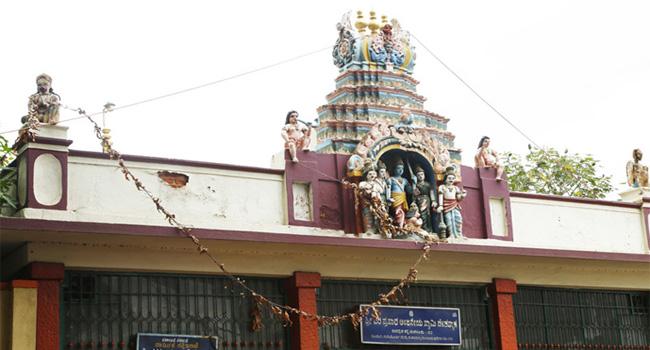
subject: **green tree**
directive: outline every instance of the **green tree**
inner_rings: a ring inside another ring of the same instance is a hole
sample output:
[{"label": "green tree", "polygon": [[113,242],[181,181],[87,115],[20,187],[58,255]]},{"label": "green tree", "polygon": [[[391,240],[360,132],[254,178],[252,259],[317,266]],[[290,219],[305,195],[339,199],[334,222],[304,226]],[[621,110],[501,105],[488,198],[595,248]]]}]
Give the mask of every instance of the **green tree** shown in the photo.
[{"label": "green tree", "polygon": [[510,153],[502,154],[510,189],[511,191],[528,192],[543,194],[562,195],[586,198],[604,198],[606,194],[612,191],[611,176],[597,175],[597,171],[599,161],[594,159],[592,155],[582,156],[578,154],[570,154],[566,148],[563,154],[552,148],[542,149],[529,145],[529,152],[524,158],[518,155]]},{"label": "green tree", "polygon": [[0,215],[2,215],[1,210],[5,203],[15,209],[17,209],[17,204],[13,197],[8,193],[15,180],[14,175],[16,169],[8,167],[7,166],[13,158],[13,149],[9,146],[8,142],[4,137],[0,135],[0,157],[2,157],[0,163]]}]

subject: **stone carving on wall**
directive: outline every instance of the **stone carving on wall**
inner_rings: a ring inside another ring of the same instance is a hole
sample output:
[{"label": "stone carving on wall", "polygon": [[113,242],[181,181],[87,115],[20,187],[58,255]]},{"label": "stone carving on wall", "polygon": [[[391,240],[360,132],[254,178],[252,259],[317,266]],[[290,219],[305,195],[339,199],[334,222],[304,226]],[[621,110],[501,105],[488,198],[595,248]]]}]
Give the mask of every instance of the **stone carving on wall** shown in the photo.
[{"label": "stone carving on wall", "polygon": [[294,219],[298,220],[311,221],[313,220],[313,197],[311,183],[305,182],[295,182],[292,184],[293,194],[293,203]]},{"label": "stone carving on wall", "polygon": [[639,149],[633,149],[633,160],[628,161],[626,165],[627,181],[628,185],[634,188],[643,187],[649,187],[648,174],[648,166],[644,166],[639,162],[642,160],[643,152]]}]

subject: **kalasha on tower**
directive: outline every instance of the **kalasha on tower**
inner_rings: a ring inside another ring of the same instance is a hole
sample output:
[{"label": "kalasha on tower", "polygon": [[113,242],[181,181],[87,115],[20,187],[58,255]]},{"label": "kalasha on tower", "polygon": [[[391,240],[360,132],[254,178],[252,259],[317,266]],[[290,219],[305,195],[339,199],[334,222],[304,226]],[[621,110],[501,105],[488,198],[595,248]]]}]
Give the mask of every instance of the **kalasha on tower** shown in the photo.
[{"label": "kalasha on tower", "polygon": [[334,63],[339,69],[340,74],[336,80],[336,89],[326,96],[328,103],[318,108],[319,122],[316,151],[322,153],[352,154],[348,170],[360,172],[364,159],[369,157],[375,162],[380,160],[390,162],[389,157],[382,157],[387,151],[401,149],[400,156],[410,156],[404,153],[416,153],[422,161],[426,160],[435,170],[437,177],[441,177],[448,165],[457,168],[461,159],[459,150],[454,147],[454,135],[446,130],[449,119],[424,109],[425,97],[417,94],[416,86],[420,83],[412,77],[416,59],[415,48],[411,43],[409,32],[403,29],[396,19],[388,20],[386,16],[377,19],[375,11],[370,11],[369,21],[365,20],[362,11],[358,11],[356,21],[347,13],[337,25],[339,36],[332,53]]}]

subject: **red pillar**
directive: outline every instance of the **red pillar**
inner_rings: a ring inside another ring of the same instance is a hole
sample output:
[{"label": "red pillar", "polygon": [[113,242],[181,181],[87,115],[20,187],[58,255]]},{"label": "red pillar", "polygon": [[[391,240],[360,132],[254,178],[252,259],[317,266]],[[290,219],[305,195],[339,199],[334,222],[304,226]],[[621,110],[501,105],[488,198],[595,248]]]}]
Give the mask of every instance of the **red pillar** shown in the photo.
[{"label": "red pillar", "polygon": [[36,334],[37,342],[37,350],[59,350],[59,289],[64,277],[64,264],[57,263],[31,262],[27,270],[27,278],[38,281],[37,302],[37,329]]},{"label": "red pillar", "polygon": [[517,342],[513,308],[512,295],[517,292],[517,288],[516,281],[512,280],[495,278],[489,286],[489,294],[491,302],[495,343],[496,350],[517,350]]},{"label": "red pillar", "polygon": [[[317,314],[316,297],[316,288],[321,287],[321,277],[319,273],[298,272],[294,272],[294,275],[285,280],[285,288],[287,293],[290,306],[312,314]],[[319,344],[318,325],[316,321],[304,319],[295,314],[291,314],[291,319],[293,323],[291,330],[291,350],[319,350]]]}]

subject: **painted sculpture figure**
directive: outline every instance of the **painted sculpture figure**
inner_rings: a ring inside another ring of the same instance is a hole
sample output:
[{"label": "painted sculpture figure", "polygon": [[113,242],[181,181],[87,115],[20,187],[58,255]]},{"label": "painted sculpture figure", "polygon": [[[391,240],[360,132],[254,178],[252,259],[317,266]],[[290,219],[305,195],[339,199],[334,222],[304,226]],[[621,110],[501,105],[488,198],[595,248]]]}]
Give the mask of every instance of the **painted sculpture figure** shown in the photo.
[{"label": "painted sculpture figure", "polygon": [[642,160],[643,152],[639,149],[633,149],[633,160],[628,161],[626,165],[627,179],[628,185],[634,188],[643,187],[648,187],[648,166],[644,166],[639,162]]},{"label": "painted sculpture figure", "polygon": [[281,134],[285,142],[285,148],[289,149],[291,157],[293,162],[298,162],[297,154],[297,150],[308,150],[309,144],[310,143],[311,127],[303,124],[299,124],[297,119],[299,113],[293,110],[288,112]]},{"label": "painted sculpture figure", "polygon": [[498,154],[494,150],[489,147],[490,143],[490,138],[487,136],[483,136],[478,146],[478,150],[475,159],[475,163],[476,167],[489,167],[497,169],[496,180],[501,182],[502,178],[501,177],[504,171],[504,167],[503,163],[499,159]]},{"label": "painted sculpture figure", "polygon": [[388,199],[391,195],[390,187],[388,185],[386,177],[387,172],[386,165],[382,161],[378,161],[377,166],[377,178],[375,179],[376,185],[376,189],[378,190],[380,199],[381,199],[382,203],[388,213]]},{"label": "painted sculpture figure", "polygon": [[415,166],[415,173],[417,180],[416,186],[413,190],[414,198],[414,204],[416,204],[422,220],[422,229],[430,233],[433,232],[432,210],[435,210],[437,206],[433,187],[431,183],[425,180],[425,171],[419,166]]},{"label": "painted sculpture figure", "polygon": [[[454,167],[448,167],[443,180],[443,184],[438,187],[440,204],[437,209],[437,213],[443,213],[444,221],[447,227],[447,236],[454,238],[462,238],[462,216],[460,212],[460,207],[459,203],[466,197],[468,191],[461,190],[456,186],[454,184],[455,178]],[[440,239],[446,237],[442,237],[442,231]]]},{"label": "painted sculpture figure", "polygon": [[394,123],[394,127],[400,134],[405,132],[409,134],[413,133],[415,129],[414,120],[412,113],[408,111],[401,112],[401,114],[399,119]]},{"label": "painted sculpture figure", "polygon": [[388,182],[387,180],[390,190],[390,196],[388,200],[391,204],[391,210],[397,224],[400,228],[404,226],[406,212],[409,208],[406,193],[412,191],[411,186],[407,180],[401,176],[404,174],[404,164],[402,160],[398,158],[395,167],[394,176],[389,177]]},{"label": "painted sculpture figure", "polygon": [[377,202],[381,200],[378,185],[376,181],[377,177],[377,173],[370,162],[365,166],[364,177],[364,181],[360,182],[359,185],[360,202],[362,209],[364,232],[369,235],[377,233],[376,217],[371,210],[371,206],[373,202]]},{"label": "painted sculpture figure", "polygon": [[36,78],[37,88],[37,92],[29,97],[28,110],[29,108],[29,115],[22,118],[20,122],[26,123],[29,117],[35,117],[39,122],[55,124],[59,121],[59,113],[60,99],[58,95],[53,92],[52,87],[52,78],[45,73],[40,75]]},{"label": "painted sculpture figure", "polygon": [[416,204],[412,203],[406,215],[405,225],[407,229],[419,233],[428,233],[423,228],[423,220]]}]

